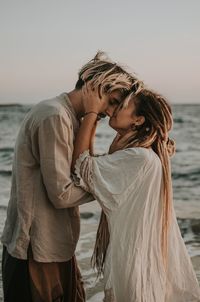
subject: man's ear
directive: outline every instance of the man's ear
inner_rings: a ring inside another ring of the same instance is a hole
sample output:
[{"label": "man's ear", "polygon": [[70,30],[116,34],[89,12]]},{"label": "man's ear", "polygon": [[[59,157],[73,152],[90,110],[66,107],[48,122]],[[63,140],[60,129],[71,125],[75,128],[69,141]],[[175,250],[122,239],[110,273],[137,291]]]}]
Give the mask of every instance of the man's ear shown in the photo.
[{"label": "man's ear", "polygon": [[145,121],[145,117],[143,116],[138,116],[135,122],[135,125],[139,126],[143,125]]}]

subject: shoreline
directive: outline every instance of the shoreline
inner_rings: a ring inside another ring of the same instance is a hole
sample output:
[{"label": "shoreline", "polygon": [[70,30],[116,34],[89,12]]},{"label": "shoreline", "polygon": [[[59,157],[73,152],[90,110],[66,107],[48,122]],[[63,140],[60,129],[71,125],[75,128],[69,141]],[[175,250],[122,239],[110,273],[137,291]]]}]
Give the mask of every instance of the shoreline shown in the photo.
[{"label": "shoreline", "polygon": [[27,104],[15,103],[2,103],[4,104],[0,104],[0,108],[3,107],[17,107],[15,106],[19,107],[23,107],[22,106]]}]

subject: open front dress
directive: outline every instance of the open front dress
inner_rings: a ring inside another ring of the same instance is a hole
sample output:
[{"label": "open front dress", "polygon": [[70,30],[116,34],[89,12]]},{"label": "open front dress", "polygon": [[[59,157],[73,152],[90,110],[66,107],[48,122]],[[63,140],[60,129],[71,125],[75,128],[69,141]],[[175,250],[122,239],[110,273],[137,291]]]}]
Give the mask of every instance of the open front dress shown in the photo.
[{"label": "open front dress", "polygon": [[166,272],[163,265],[161,246],[161,231],[162,221],[161,217],[163,200],[162,195],[162,166],[159,158],[153,150],[137,147],[118,151],[112,154],[104,155],[96,157],[90,156],[88,151],[85,151],[76,162],[75,171],[75,175],[77,184],[92,194],[100,204],[107,217],[110,234],[110,241],[106,256],[104,278],[105,290],[109,294],[105,301],[124,302],[196,302],[200,301],[200,290],[196,276],[188,253],[180,232],[173,207],[172,212],[172,219],[169,234],[168,265]]}]

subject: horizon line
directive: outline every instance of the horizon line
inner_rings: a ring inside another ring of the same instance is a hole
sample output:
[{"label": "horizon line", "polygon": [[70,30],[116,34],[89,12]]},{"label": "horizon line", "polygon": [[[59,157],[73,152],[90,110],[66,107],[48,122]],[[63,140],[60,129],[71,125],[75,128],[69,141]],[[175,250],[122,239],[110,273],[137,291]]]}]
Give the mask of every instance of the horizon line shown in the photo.
[{"label": "horizon line", "polygon": [[[26,106],[31,105],[35,105],[39,103],[40,101],[38,102],[10,102],[0,103],[0,107],[7,106],[19,106],[28,105]],[[196,101],[188,103],[186,102],[170,102],[170,105],[200,105],[200,102],[194,102]]]}]

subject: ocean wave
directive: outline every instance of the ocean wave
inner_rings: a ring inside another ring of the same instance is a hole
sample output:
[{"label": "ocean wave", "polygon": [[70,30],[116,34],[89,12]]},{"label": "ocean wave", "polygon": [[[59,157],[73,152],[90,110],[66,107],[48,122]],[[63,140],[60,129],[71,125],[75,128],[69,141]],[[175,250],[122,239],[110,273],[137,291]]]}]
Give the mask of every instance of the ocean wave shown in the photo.
[{"label": "ocean wave", "polygon": [[0,206],[0,211],[7,211],[7,206],[1,205]]},{"label": "ocean wave", "polygon": [[80,215],[81,219],[82,219],[86,220],[94,217],[94,213],[90,212],[82,212],[84,213],[80,213]]},{"label": "ocean wave", "polygon": [[174,118],[173,121],[174,119],[174,123],[184,123],[184,119],[182,118]]},{"label": "ocean wave", "polygon": [[173,171],[172,176],[174,180],[177,179],[192,180],[199,180],[200,173],[200,169],[196,169],[198,170],[195,170],[187,172],[174,172]]},{"label": "ocean wave", "polygon": [[0,175],[6,177],[13,175],[12,174],[12,170],[7,170],[9,171],[4,170],[0,170]]},{"label": "ocean wave", "polygon": [[3,103],[5,104],[0,104],[0,108],[7,107],[5,108],[10,107],[8,108],[13,107],[19,107],[24,106],[22,104],[18,103],[13,103],[9,104],[7,103]]},{"label": "ocean wave", "polygon": [[189,233],[191,232],[197,236],[200,236],[200,219],[182,219],[178,218],[177,220],[182,234],[183,236],[187,233]]},{"label": "ocean wave", "polygon": [[9,152],[7,153],[14,152],[14,148],[8,147],[3,147],[1,148],[0,146],[0,152],[5,152],[5,153]]},{"label": "ocean wave", "polygon": [[5,119],[6,115],[11,116],[13,112],[14,113],[18,114],[25,113],[31,109],[32,107],[32,105],[26,104],[27,105],[17,104],[0,104],[0,113],[2,117],[3,115]]}]

